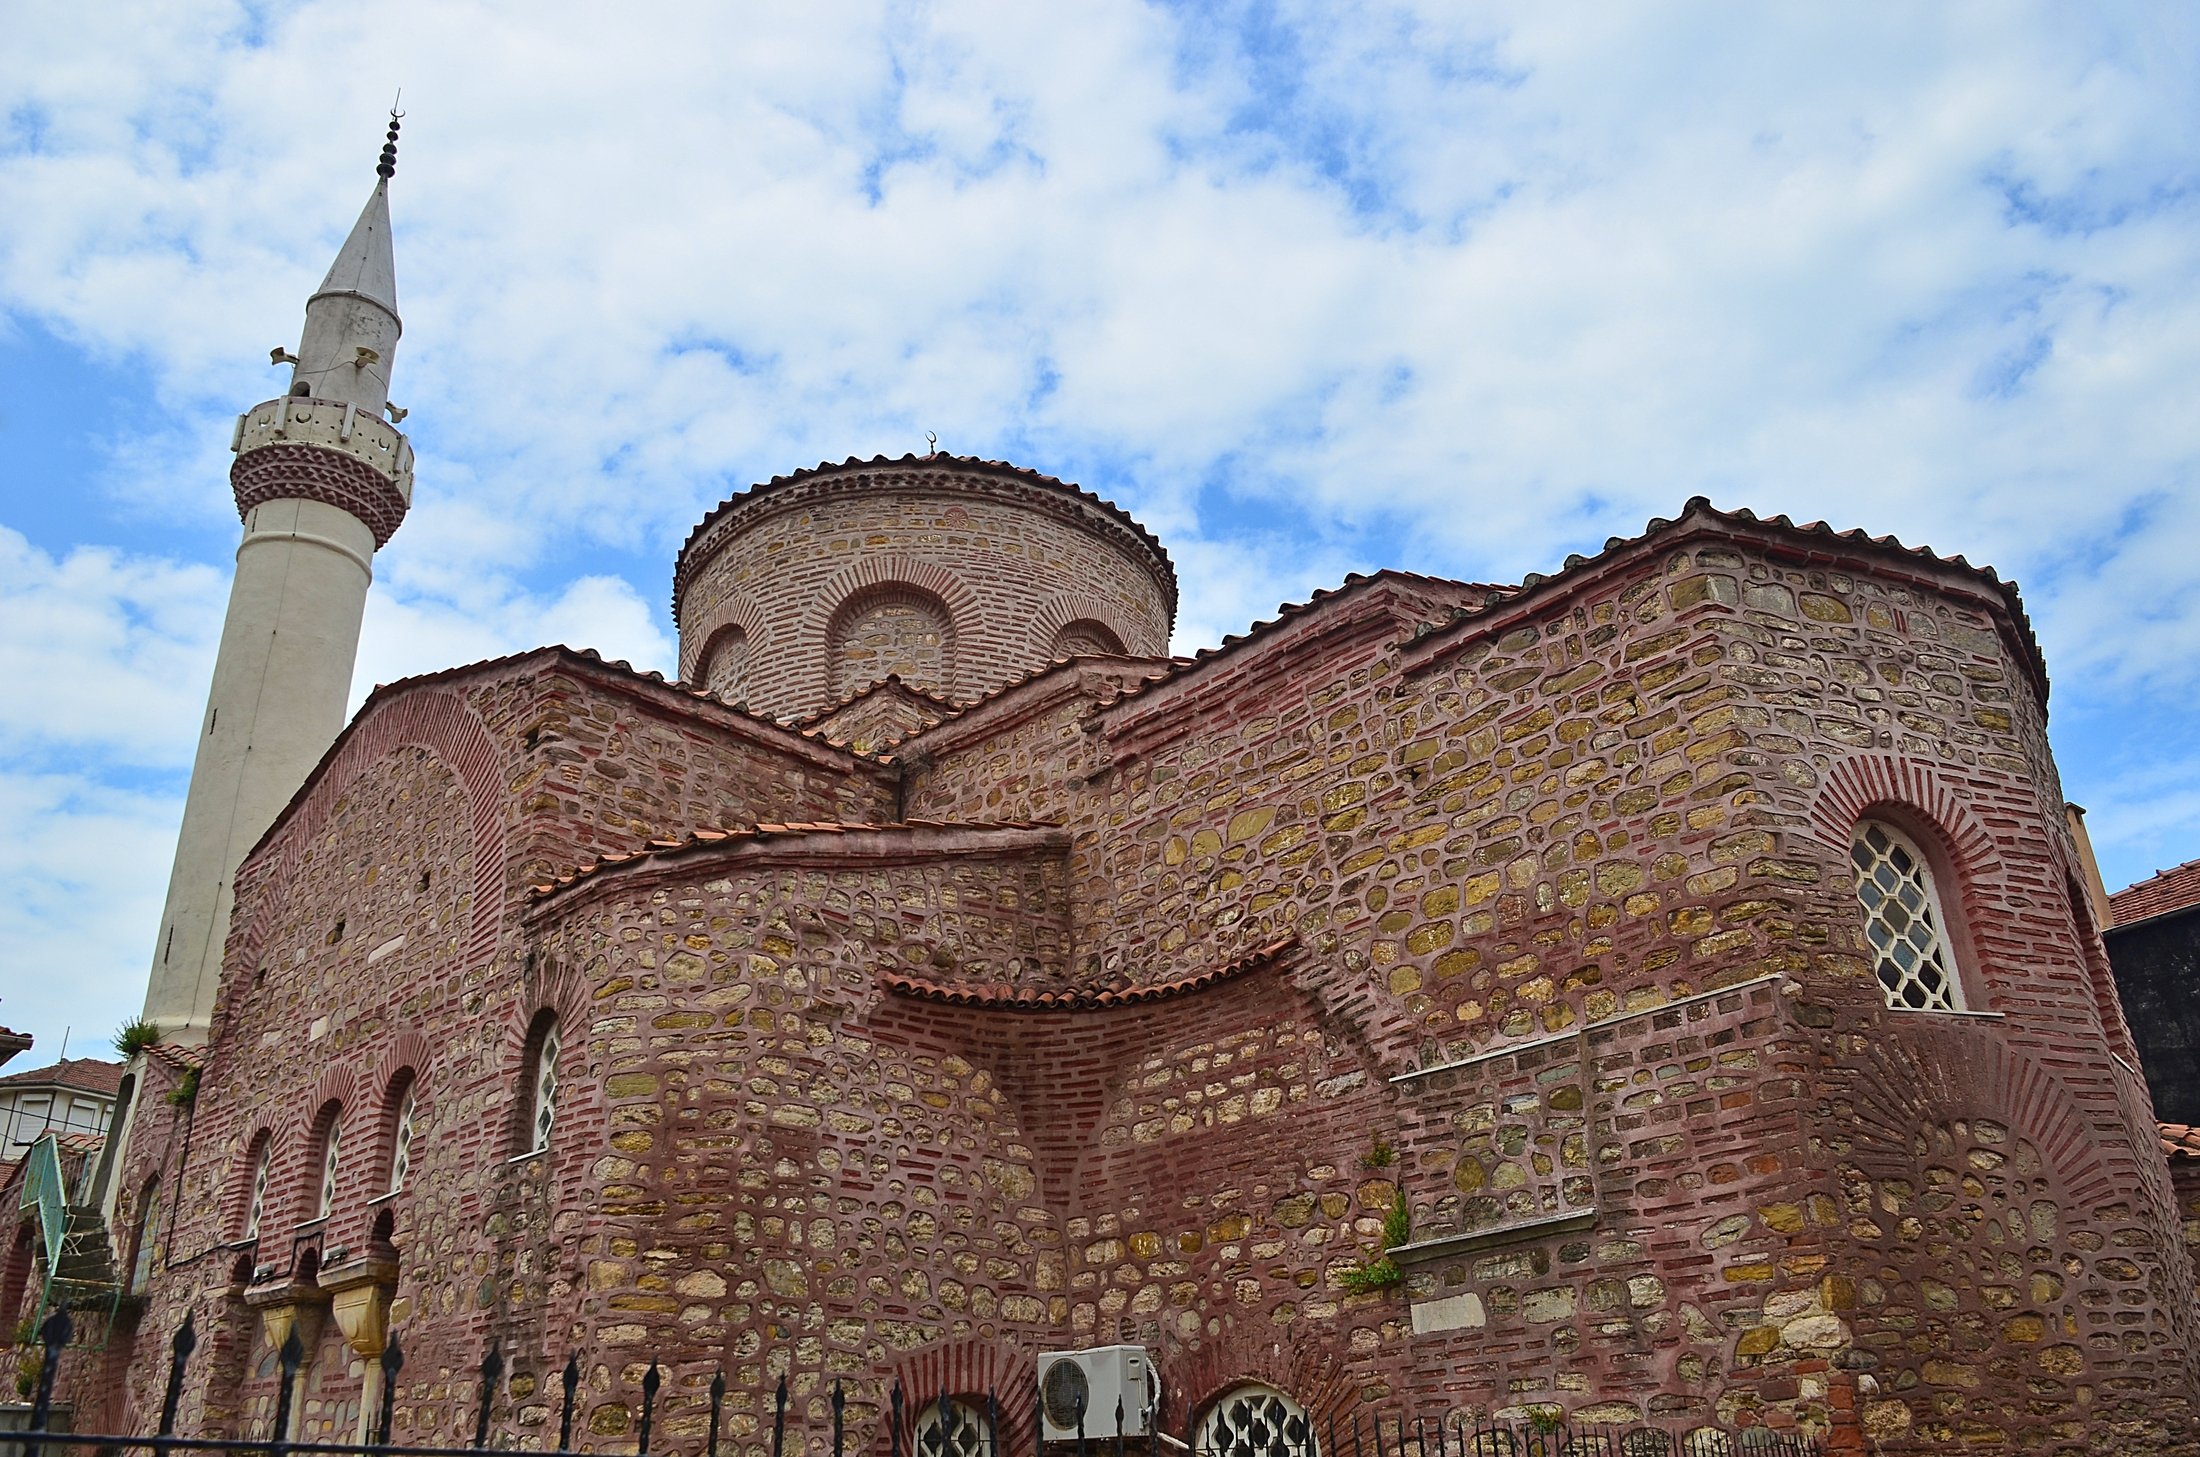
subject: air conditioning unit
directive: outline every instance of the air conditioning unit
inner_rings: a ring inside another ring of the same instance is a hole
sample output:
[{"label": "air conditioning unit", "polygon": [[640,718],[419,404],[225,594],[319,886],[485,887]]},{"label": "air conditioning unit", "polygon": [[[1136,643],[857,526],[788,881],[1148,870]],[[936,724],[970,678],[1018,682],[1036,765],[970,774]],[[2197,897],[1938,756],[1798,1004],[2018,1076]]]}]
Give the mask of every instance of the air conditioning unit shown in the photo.
[{"label": "air conditioning unit", "polygon": [[1041,1353],[1037,1368],[1042,1435],[1048,1441],[1076,1440],[1081,1412],[1084,1434],[1088,1439],[1115,1436],[1117,1403],[1122,1407],[1122,1435],[1142,1438],[1150,1432],[1160,1404],[1159,1379],[1144,1346],[1116,1345],[1076,1351]]}]

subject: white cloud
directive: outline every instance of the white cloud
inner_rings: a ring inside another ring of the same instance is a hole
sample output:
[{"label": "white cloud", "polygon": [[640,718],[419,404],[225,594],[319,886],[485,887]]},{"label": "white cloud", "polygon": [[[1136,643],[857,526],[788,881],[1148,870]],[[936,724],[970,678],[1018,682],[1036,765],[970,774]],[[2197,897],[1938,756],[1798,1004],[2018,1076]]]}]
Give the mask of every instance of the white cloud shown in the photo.
[{"label": "white cloud", "polygon": [[[421,457],[416,512],[379,563],[357,676],[366,684],[563,637],[663,669],[673,658],[661,605],[672,552],[709,504],[749,481],[828,458],[944,445],[1080,478],[1147,520],[1183,568],[1179,646],[1198,646],[1383,557],[1417,570],[1509,579],[1672,511],[1689,494],[1901,534],[2021,576],[2057,675],[2058,707],[2133,698],[2132,723],[2188,697],[2200,676],[2200,572],[2193,486],[2200,455],[2200,20],[2166,7],[1855,6],[1747,11],[1711,4],[1613,10],[1394,4],[1174,7],[1124,3],[657,6],[648,24],[573,0],[518,7],[393,0],[365,30],[343,5],[25,0],[0,59],[0,306],[147,380],[167,416],[111,422],[124,517],[226,529],[226,417],[273,388],[266,348],[293,341],[301,304],[364,196],[388,88],[402,78],[410,106],[395,200],[406,333],[395,377]],[[111,681],[62,686],[51,708],[0,710],[6,743],[172,763],[158,723],[195,721],[209,611],[227,564],[154,564],[199,595],[197,627],[166,623],[123,582],[147,564],[97,551],[0,564],[58,623],[52,648],[15,646],[27,671],[112,664]],[[2117,753],[2089,737],[2077,749],[2128,775],[2181,774],[2189,737]],[[2112,844],[2160,816],[2109,792],[2092,824]]]},{"label": "white cloud", "polygon": [[40,550],[13,529],[0,529],[0,666],[0,680],[16,686],[0,698],[0,751],[15,762],[71,759],[90,753],[124,766],[162,770],[188,769],[220,627],[228,583],[209,566],[135,557],[94,547],[78,548],[60,559]]}]

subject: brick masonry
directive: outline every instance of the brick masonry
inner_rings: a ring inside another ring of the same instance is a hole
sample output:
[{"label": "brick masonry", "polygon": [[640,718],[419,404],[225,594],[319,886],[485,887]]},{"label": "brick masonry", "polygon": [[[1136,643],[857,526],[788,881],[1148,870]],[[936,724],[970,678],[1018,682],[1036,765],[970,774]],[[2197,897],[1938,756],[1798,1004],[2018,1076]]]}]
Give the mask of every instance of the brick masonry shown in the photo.
[{"label": "brick masonry", "polygon": [[[889,1382],[1001,1383],[1006,1438],[1029,1440],[1037,1351],[1125,1340],[1150,1346],[1181,1414],[1245,1379],[1281,1386],[1324,1417],[1379,1403],[1810,1428],[1845,1450],[2191,1451],[2194,1196],[2173,1187],[2092,937],[2069,900],[2074,852],[2044,735],[2044,678],[2012,596],[1967,567],[1694,505],[1675,522],[1506,594],[1390,573],[1358,580],[1192,664],[985,646],[1028,676],[955,713],[904,690],[813,708],[884,745],[882,758],[554,649],[381,690],[244,867],[211,1055],[192,1114],[142,1120],[126,1159],[124,1209],[155,1178],[172,1190],[157,1279],[120,1350],[132,1415],[158,1400],[152,1349],[190,1307],[223,1332],[219,1374],[187,1392],[185,1431],[261,1431],[274,1398],[269,1352],[249,1313],[304,1248],[361,1252],[386,1215],[401,1266],[392,1318],[407,1347],[399,1429],[421,1442],[469,1437],[464,1373],[493,1336],[513,1361],[497,1429],[539,1436],[566,1352],[583,1352],[588,1440],[616,1445],[648,1360],[667,1362],[661,1433],[694,1451],[711,1370],[725,1368],[732,1439],[754,1444],[781,1371],[813,1425],[834,1379],[849,1382],[851,1428],[869,1442]],[[1968,1012],[1891,1012],[1869,969],[1847,855],[1861,815],[1892,819],[1928,851],[1949,907]],[[348,1431],[361,1377],[330,1323],[309,1375],[308,1434]],[[529,1154],[530,1034],[551,1014],[564,1034],[552,1145]],[[1353,1290],[1398,1197],[1413,1217],[1397,1286]],[[318,1225],[315,1129],[333,1103],[346,1129],[335,1211]],[[409,1082],[421,1112],[410,1177],[385,1199],[394,1100]],[[277,1172],[257,1243],[241,1243],[252,1149],[267,1136]],[[900,497],[887,493],[873,550],[905,559]]]},{"label": "brick masonry", "polygon": [[1094,652],[1164,653],[1177,597],[1174,571],[1160,545],[1119,510],[1050,478],[990,462],[935,456],[824,467],[757,487],[723,504],[688,540],[675,575],[683,674],[734,700],[779,717],[812,714],[889,676],[953,701],[975,699],[1050,659]]}]

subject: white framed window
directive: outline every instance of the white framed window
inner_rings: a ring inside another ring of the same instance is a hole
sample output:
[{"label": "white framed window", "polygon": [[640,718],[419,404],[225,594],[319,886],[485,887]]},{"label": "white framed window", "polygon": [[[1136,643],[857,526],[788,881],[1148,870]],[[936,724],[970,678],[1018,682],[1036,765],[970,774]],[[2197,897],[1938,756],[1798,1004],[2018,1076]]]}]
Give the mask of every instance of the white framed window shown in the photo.
[{"label": "white framed window", "polygon": [[552,1019],[545,1026],[533,1070],[533,1112],[531,1128],[531,1152],[542,1152],[548,1148],[554,1122],[558,1077],[557,1061],[560,1049],[559,1027]]},{"label": "white framed window", "polygon": [[966,1401],[949,1398],[943,1403],[937,1399],[926,1403],[918,1410],[914,1433],[914,1457],[989,1457],[993,1450],[993,1432],[982,1409]]},{"label": "white framed window", "polygon": [[403,1189],[409,1169],[416,1108],[416,1085],[408,1083],[398,1112],[393,1135],[388,1193],[395,1194]]},{"label": "white framed window", "polygon": [[256,1239],[259,1233],[269,1183],[271,1163],[271,1143],[263,1140],[254,1164],[244,1234],[246,1240]]},{"label": "white framed window", "polygon": [[1966,1007],[1940,900],[1926,856],[1909,837],[1884,821],[1866,820],[1858,823],[1851,846],[1866,937],[1885,999],[1890,1008],[1959,1012]]},{"label": "white framed window", "polygon": [[1229,1391],[1208,1408],[1197,1429],[1194,1445],[1195,1457],[1319,1457],[1311,1416],[1303,1405],[1280,1390],[1260,1384],[1248,1384]]},{"label": "white framed window", "polygon": [[321,1176],[316,1218],[326,1218],[333,1210],[337,1185],[340,1158],[342,1126],[340,1114],[330,1116],[322,1147]]}]

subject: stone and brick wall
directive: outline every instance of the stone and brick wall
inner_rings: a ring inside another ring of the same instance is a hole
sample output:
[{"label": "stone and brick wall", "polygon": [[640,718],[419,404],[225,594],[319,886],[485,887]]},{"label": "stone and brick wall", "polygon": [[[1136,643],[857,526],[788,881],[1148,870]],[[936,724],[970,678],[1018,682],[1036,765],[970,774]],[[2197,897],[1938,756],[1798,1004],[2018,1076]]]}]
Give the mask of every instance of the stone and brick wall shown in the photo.
[{"label": "stone and brick wall", "polygon": [[674,583],[683,676],[768,715],[792,717],[815,713],[890,675],[949,700],[970,701],[1061,656],[1093,652],[1165,653],[1177,595],[1173,569],[1158,543],[1121,512],[1063,483],[998,463],[934,456],[823,467],[759,486],[719,507],[696,531],[682,552]]},{"label": "stone and brick wall", "polygon": [[[408,1349],[399,1425],[418,1441],[464,1436],[464,1372],[493,1336],[513,1361],[498,1430],[538,1432],[567,1351],[584,1353],[589,1441],[616,1444],[647,1361],[667,1363],[660,1432],[693,1449],[711,1370],[726,1369],[733,1439],[753,1443],[782,1369],[810,1419],[837,1377],[865,1434],[895,1377],[920,1391],[945,1370],[1001,1375],[1007,1430],[1029,1440],[1036,1351],[1121,1340],[1148,1345],[1180,1403],[1260,1379],[1333,1416],[1377,1402],[1807,1428],[1850,1450],[2191,1450],[2192,1202],[2171,1187],[2141,1083],[2115,1060],[2114,995],[2069,896],[2073,852],[2044,738],[2044,679],[2008,597],[1973,573],[1908,553],[1698,509],[1514,594],[1388,575],[1361,580],[1192,665],[1094,657],[1041,673],[895,743],[891,766],[597,663],[546,653],[384,691],[246,867],[213,1050],[193,1120],[133,1146],[131,1179],[178,1171],[176,1249],[142,1326],[166,1333],[187,1304],[229,1321],[235,1378],[194,1396],[187,1430],[223,1428],[272,1404],[267,1352],[232,1281],[305,1241],[354,1259],[387,1213],[402,1268],[392,1319]],[[1863,816],[1892,820],[1926,850],[1948,905],[1966,1012],[1889,1011],[1863,943],[1848,838]],[[529,1154],[530,1037],[548,1013],[562,1030],[561,1085],[549,1150]],[[346,1168],[331,1219],[312,1228],[311,1121],[331,1101],[346,1108]],[[281,1172],[258,1246],[238,1247],[245,1152],[263,1126],[276,1135]],[[424,1110],[412,1177],[385,1200],[387,1104],[409,1068]],[[340,1338],[322,1332],[308,1419],[335,1433],[361,1390]],[[1412,1218],[1395,1285],[1366,1287],[1386,1214],[1401,1197]]]}]

